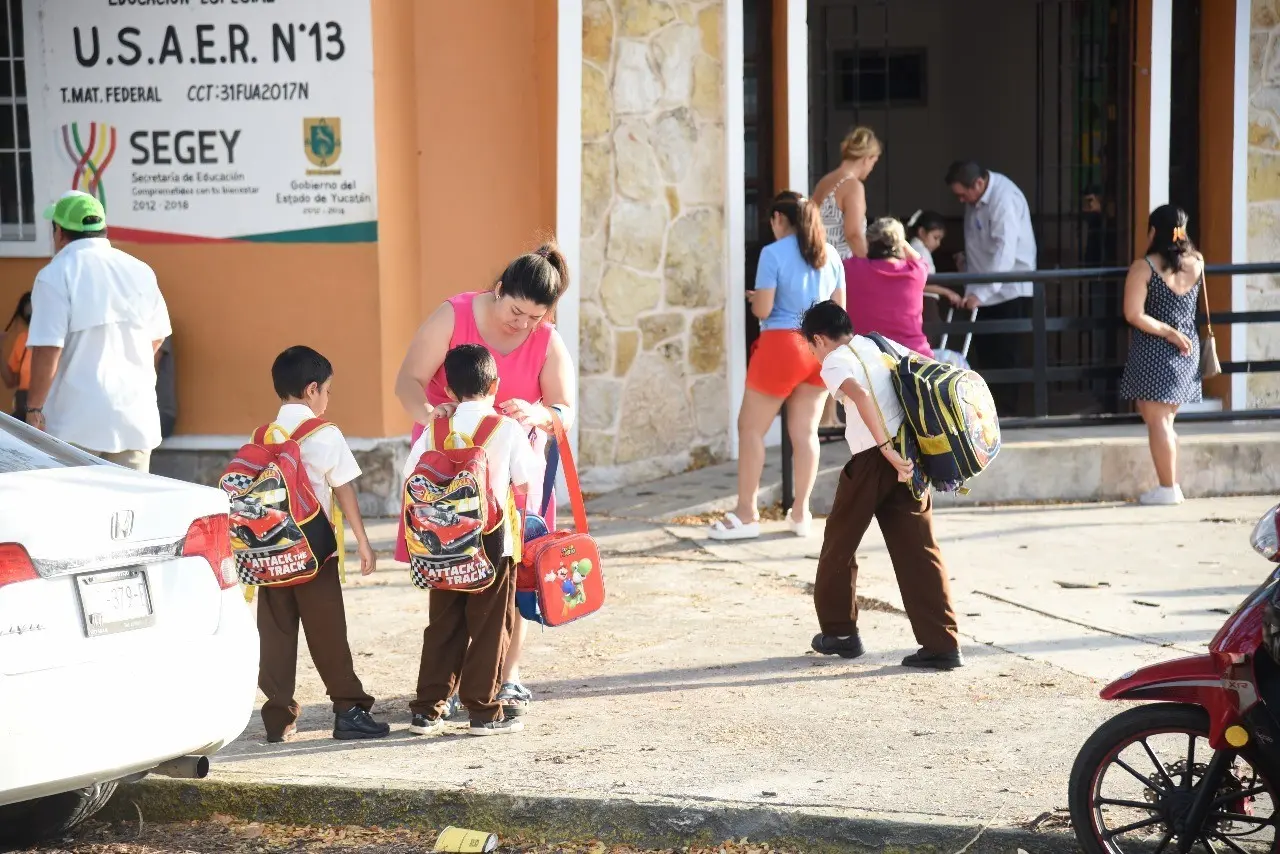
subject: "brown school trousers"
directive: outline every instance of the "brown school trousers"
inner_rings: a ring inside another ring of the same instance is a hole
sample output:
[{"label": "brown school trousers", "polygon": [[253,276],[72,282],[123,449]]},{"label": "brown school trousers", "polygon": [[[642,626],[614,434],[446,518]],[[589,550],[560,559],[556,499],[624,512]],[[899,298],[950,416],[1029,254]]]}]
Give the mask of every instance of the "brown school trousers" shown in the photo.
[{"label": "brown school trousers", "polygon": [[294,699],[299,622],[305,631],[307,644],[317,670],[333,703],[334,713],[346,712],[357,705],[370,711],[375,699],[367,694],[355,673],[347,635],[345,609],[338,570],[338,560],[335,556],[323,564],[315,578],[302,584],[288,587],[258,587],[257,623],[260,639],[259,686],[267,699],[262,709],[262,718],[269,737],[279,736],[299,718],[300,708]]},{"label": "brown school trousers", "polygon": [[495,562],[497,572],[493,584],[485,591],[476,594],[431,589],[429,596],[429,624],[424,631],[422,652],[415,699],[410,705],[411,712],[434,719],[441,716],[450,697],[457,691],[473,722],[490,722],[504,718],[496,697],[500,690],[502,668],[516,623],[515,570],[510,557]]},{"label": "brown school trousers", "polygon": [[856,631],[858,612],[856,597],[857,561],[856,552],[874,516],[880,526],[897,579],[909,621],[919,645],[929,652],[948,652],[958,649],[957,623],[950,596],[948,577],[933,530],[931,494],[916,500],[907,485],[898,481],[896,471],[877,448],[854,455],[841,472],[831,513],[826,524],[815,584],[814,599],[822,634],[847,637]]}]

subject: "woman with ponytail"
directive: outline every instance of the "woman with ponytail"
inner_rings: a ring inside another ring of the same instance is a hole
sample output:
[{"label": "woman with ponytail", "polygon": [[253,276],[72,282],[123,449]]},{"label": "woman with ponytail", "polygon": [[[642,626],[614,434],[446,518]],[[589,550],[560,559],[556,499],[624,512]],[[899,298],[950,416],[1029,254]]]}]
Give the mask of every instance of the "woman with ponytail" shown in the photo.
[{"label": "woman with ponytail", "polygon": [[[510,262],[490,290],[462,293],[443,302],[422,324],[412,340],[397,377],[395,391],[406,412],[414,419],[413,441],[434,418],[451,416],[457,405],[450,397],[443,367],[446,352],[462,343],[486,346],[496,361],[499,381],[495,410],[535,432],[537,450],[545,450],[554,411],[567,428],[572,423],[574,400],[574,367],[564,342],[551,322],[556,303],[569,287],[569,270],[564,256],[552,240]],[[506,718],[522,716],[533,696],[522,686],[518,667],[527,623],[515,616],[512,596],[513,629],[503,665],[498,699]],[[433,662],[423,661],[419,677],[419,698],[428,692]],[[417,720],[431,711],[416,700],[409,705],[414,715],[411,732],[422,730]],[[408,561],[402,533],[397,540],[397,560]],[[548,527],[555,529],[554,498],[547,512]],[[527,506],[539,506],[541,495],[530,492]]]},{"label": "woman with ponytail", "polygon": [[1187,235],[1188,216],[1182,209],[1166,204],[1153,211],[1149,219],[1149,246],[1145,256],[1131,265],[1124,287],[1124,316],[1132,328],[1127,364],[1119,387],[1122,398],[1133,400],[1146,425],[1159,485],[1138,498],[1145,505],[1175,505],[1184,499],[1177,478],[1177,437],[1173,424],[1180,405],[1201,402],[1200,345],[1197,333],[1197,311],[1204,282],[1204,260]]},{"label": "woman with ponytail", "polygon": [[808,502],[819,466],[817,428],[827,394],[820,373],[820,365],[797,332],[803,313],[816,303],[831,299],[844,305],[844,269],[836,249],[828,243],[817,205],[794,191],[779,193],[770,209],[770,222],[776,241],[761,251],[754,290],[746,291],[751,311],[761,322],[761,334],[753,346],[747,370],[746,387],[738,421],[739,450],[737,507],[710,528],[709,537],[719,540],[749,539],[759,536],[758,490],[765,457],[765,434],[786,402],[786,426],[794,445],[795,503],[787,515],[788,528],[799,536],[808,536],[811,524]]}]

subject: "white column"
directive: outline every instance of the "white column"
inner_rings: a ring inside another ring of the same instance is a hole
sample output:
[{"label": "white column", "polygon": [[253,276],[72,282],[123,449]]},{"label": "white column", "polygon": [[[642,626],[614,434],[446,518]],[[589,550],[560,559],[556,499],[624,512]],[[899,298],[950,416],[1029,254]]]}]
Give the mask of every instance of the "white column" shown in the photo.
[{"label": "white column", "polygon": [[807,14],[808,0],[788,0],[786,12],[786,53],[787,97],[788,187],[806,195],[810,192],[809,159],[809,70]]},{"label": "white column", "polygon": [[1169,202],[1170,143],[1172,82],[1172,23],[1173,19],[1172,0],[1152,0],[1150,85],[1149,188],[1149,204],[1151,209]]},{"label": "white column", "polygon": [[[1248,121],[1251,0],[1236,0],[1235,18],[1236,28],[1234,59],[1233,150],[1232,191],[1232,228],[1231,263],[1244,263],[1248,261],[1247,237],[1248,231]],[[1233,327],[1229,360],[1239,362],[1247,359],[1248,326],[1241,325]],[[1234,373],[1231,378],[1231,402],[1234,409],[1248,409],[1247,375]],[[1233,276],[1231,310],[1236,311],[1247,311],[1247,276]]]},{"label": "white column", "polygon": [[[729,417],[728,444],[731,457],[736,459],[738,452],[736,421],[743,397],[746,370],[745,347],[745,308],[741,288],[745,275],[745,174],[744,141],[745,126],[743,76],[744,60],[742,3],[730,1],[724,4],[724,16],[725,144],[725,220],[727,239],[725,244],[726,294],[726,355]],[[763,91],[759,97],[769,97]]]},{"label": "white column", "polygon": [[[581,259],[582,157],[581,107],[582,93],[582,0],[559,0],[557,22],[556,234],[572,275],[579,274]],[[579,364],[580,314],[581,287],[575,283],[557,304],[557,327],[565,343],[575,368]],[[576,423],[571,433],[576,441]]]}]

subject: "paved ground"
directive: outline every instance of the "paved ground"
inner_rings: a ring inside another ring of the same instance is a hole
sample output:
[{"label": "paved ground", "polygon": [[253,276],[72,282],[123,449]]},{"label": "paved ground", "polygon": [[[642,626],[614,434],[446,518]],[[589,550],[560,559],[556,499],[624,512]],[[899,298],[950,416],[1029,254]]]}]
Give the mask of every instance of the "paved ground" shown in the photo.
[{"label": "paved ground", "polygon": [[[1006,430],[999,462],[974,481],[970,496],[940,496],[939,502],[954,506],[1110,501],[1131,500],[1154,484],[1145,431],[1141,424],[1111,424],[1080,428],[1044,427]],[[1280,434],[1274,422],[1259,422],[1178,424],[1185,492],[1196,497],[1280,493]],[[593,518],[654,519],[732,508],[736,502],[736,463],[732,461],[601,495],[589,502]],[[841,440],[823,443],[813,502],[818,511],[829,509],[839,471],[848,460],[848,448]],[[780,449],[769,448],[761,482],[761,502],[779,501],[781,477]]]},{"label": "paved ground", "polygon": [[[636,800],[671,804],[780,807],[833,816],[865,816],[1017,825],[1064,806],[1068,769],[1080,744],[1100,721],[1119,710],[1095,699],[1102,681],[1142,663],[1201,650],[1228,612],[1268,571],[1246,542],[1252,523],[1271,502],[1259,498],[1214,500],[1165,509],[1112,506],[941,511],[938,526],[952,575],[970,666],[951,674],[917,674],[896,665],[914,647],[884,550],[874,529],[865,544],[861,592],[870,605],[861,622],[870,655],[856,662],[820,659],[806,651],[815,628],[809,592],[819,538],[803,541],[776,530],[750,544],[713,544],[696,528],[614,520],[600,527],[610,599],[604,612],[579,624],[533,634],[524,675],[538,696],[525,733],[505,739],[413,738],[405,730],[427,602],[400,567],[384,558],[376,575],[351,583],[348,605],[359,671],[395,730],[387,741],[342,745],[327,738],[330,719],[317,676],[305,661],[299,699],[307,705],[301,739],[286,745],[265,745],[259,721],[216,759],[212,778],[220,781],[432,789]],[[386,524],[375,527],[377,538],[392,535]]]}]

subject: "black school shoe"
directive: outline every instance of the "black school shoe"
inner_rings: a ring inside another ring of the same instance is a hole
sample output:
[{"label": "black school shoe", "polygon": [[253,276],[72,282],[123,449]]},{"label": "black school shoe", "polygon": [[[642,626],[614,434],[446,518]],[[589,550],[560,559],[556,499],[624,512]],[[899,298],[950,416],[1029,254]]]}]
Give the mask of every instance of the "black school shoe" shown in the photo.
[{"label": "black school shoe", "polygon": [[369,712],[361,707],[357,706],[346,712],[335,715],[335,723],[332,735],[334,739],[349,740],[379,738],[387,736],[391,730],[389,724],[376,721]]},{"label": "black school shoe", "polygon": [[845,659],[853,659],[864,655],[865,650],[856,630],[852,635],[846,638],[822,634],[815,635],[811,643],[811,648],[816,652],[823,655],[836,655]]},{"label": "black school shoe", "polygon": [[445,726],[445,722],[443,718],[429,718],[424,714],[413,714],[409,728],[409,733],[416,735],[434,735],[443,732]]},{"label": "black school shoe", "polygon": [[932,652],[922,649],[903,659],[902,666],[911,668],[928,669],[947,671],[956,669],[964,666],[963,656],[959,650],[948,652]]},{"label": "black school shoe", "polygon": [[470,735],[482,737],[504,735],[523,731],[524,725],[522,721],[517,718],[504,718],[500,720],[487,722],[471,721],[469,729]]}]

